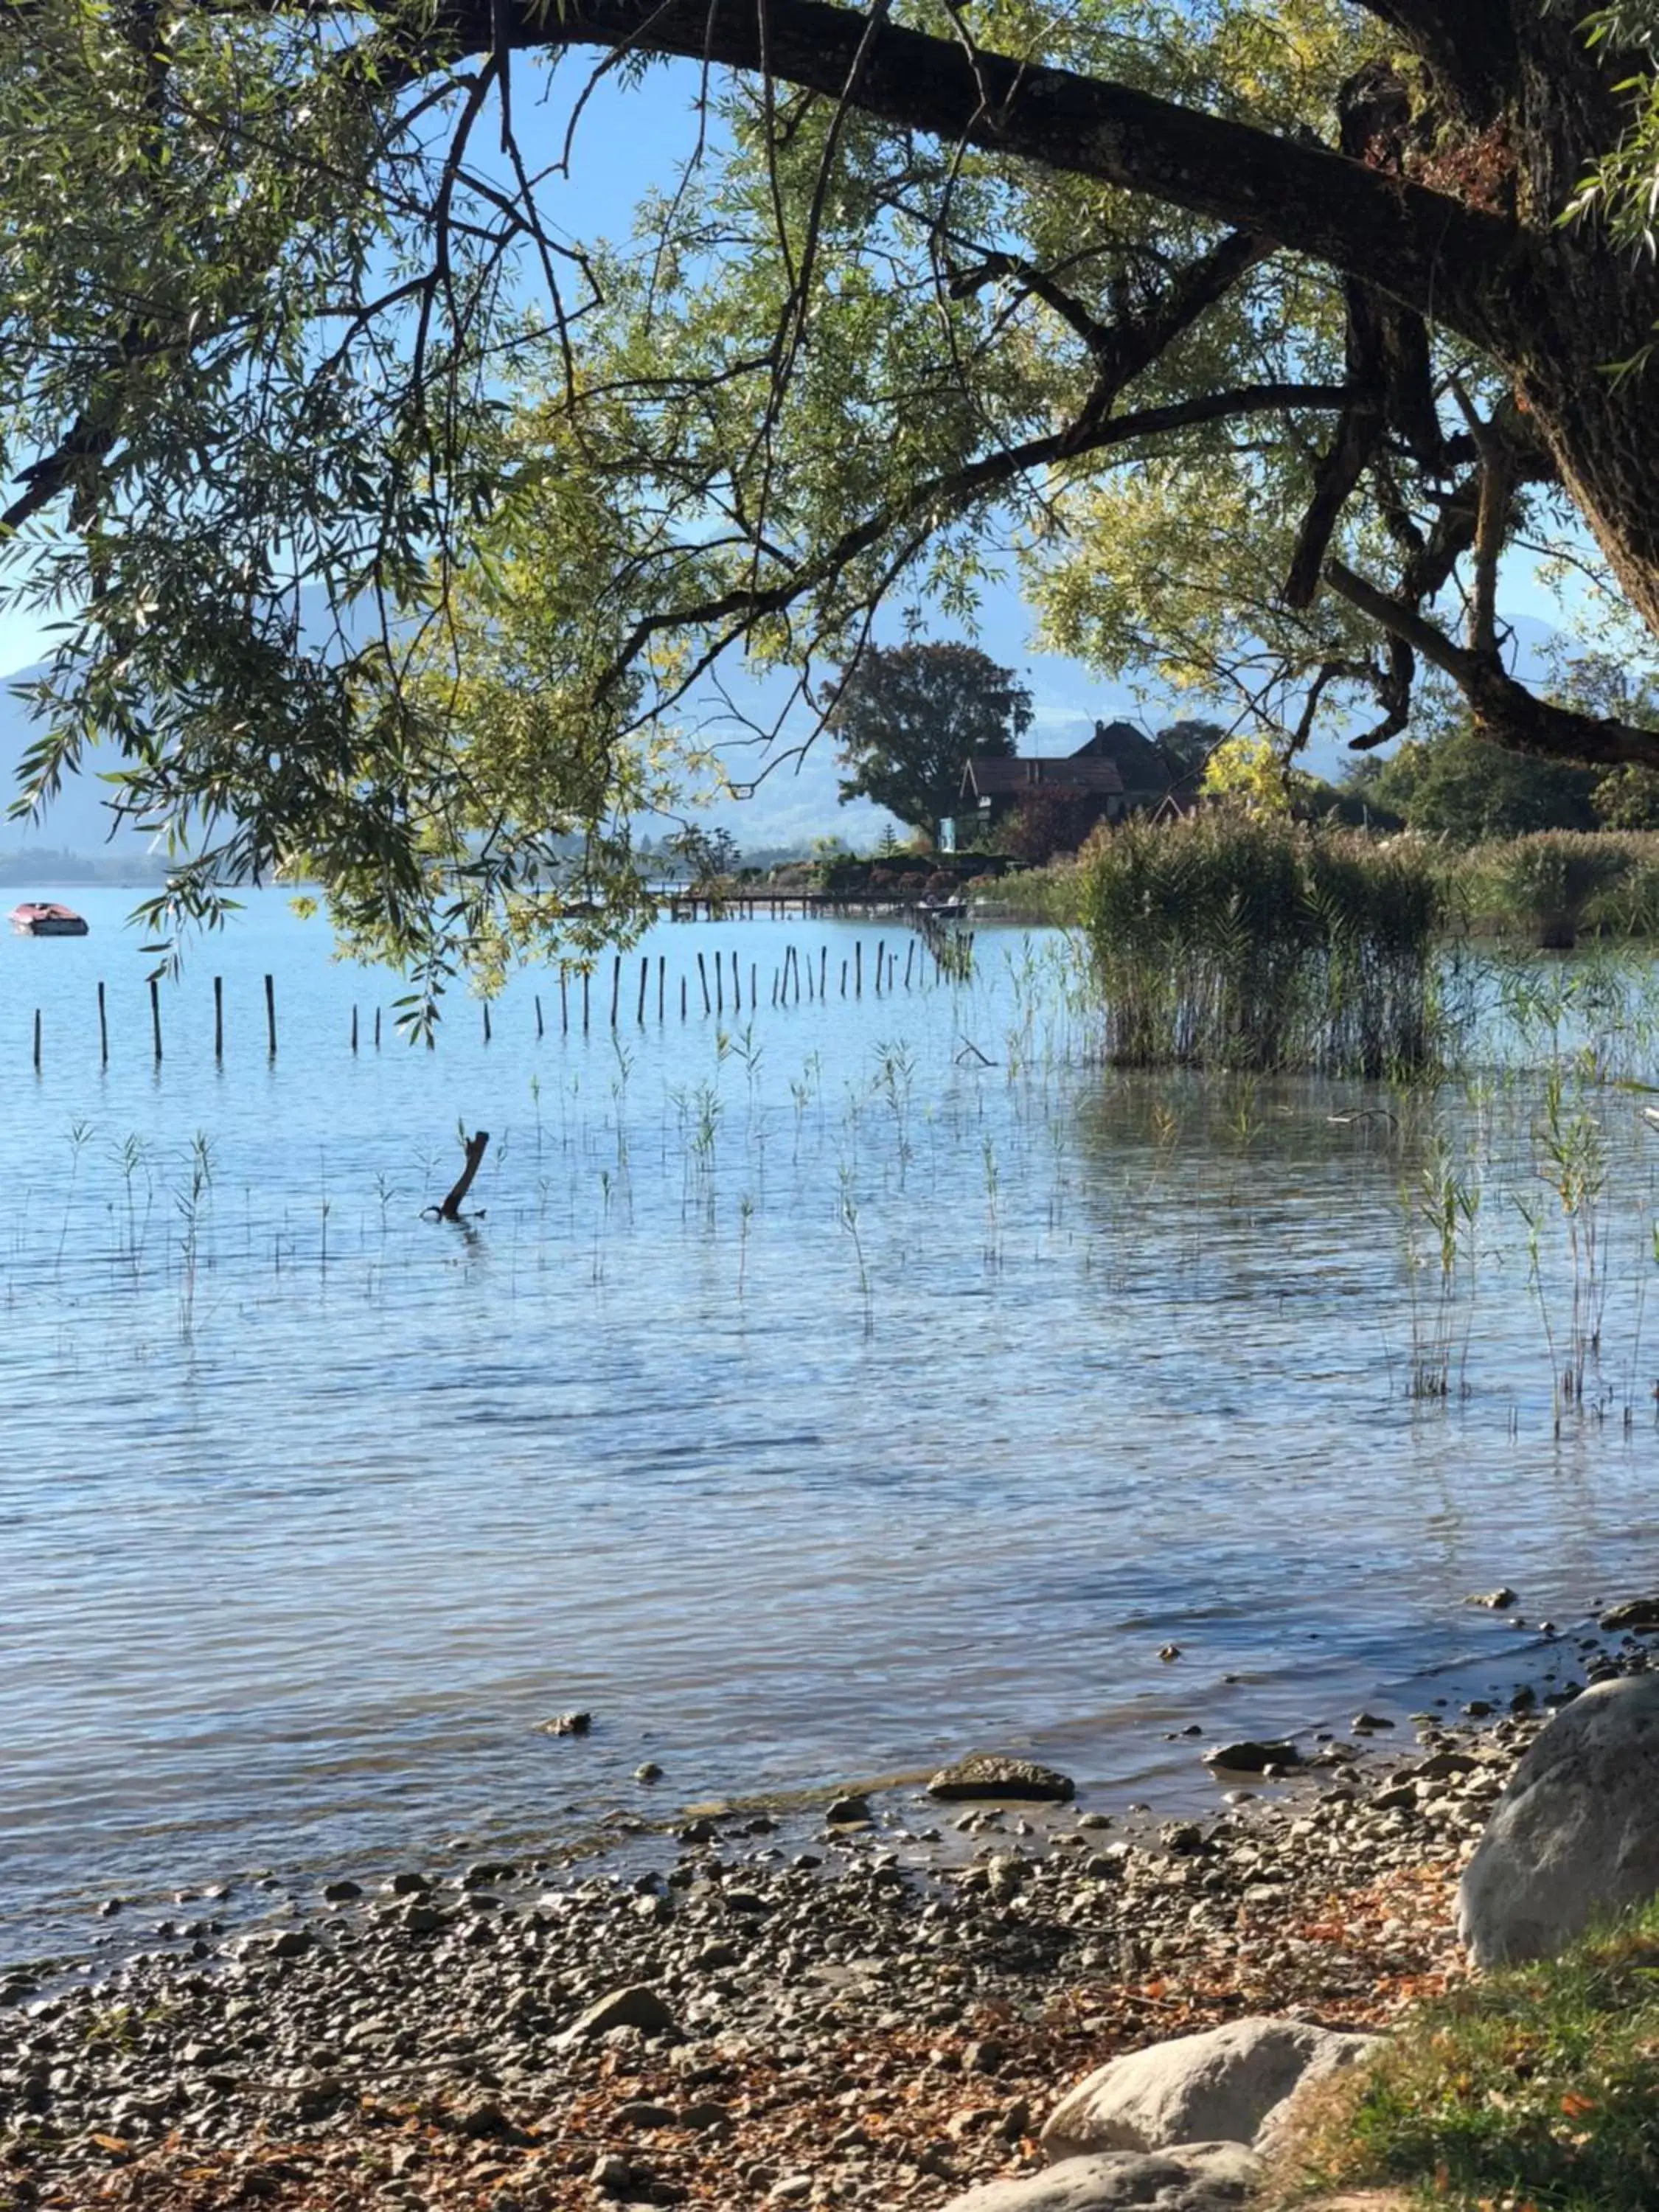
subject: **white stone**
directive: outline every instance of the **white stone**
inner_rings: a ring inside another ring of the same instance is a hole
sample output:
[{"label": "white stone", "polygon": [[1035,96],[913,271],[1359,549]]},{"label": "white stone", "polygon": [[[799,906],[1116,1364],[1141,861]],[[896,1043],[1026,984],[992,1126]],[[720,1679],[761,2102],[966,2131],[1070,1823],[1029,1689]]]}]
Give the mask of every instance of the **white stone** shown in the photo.
[{"label": "white stone", "polygon": [[989,2182],[951,2202],[945,2212],[1129,2212],[1129,2208],[1149,2208],[1149,2212],[1231,2212],[1246,2202],[1260,2174],[1260,2163],[1244,2146],[1232,2142],[1184,2144],[1155,2154],[1119,2152],[1067,2160],[1028,2179]]},{"label": "white stone", "polygon": [[1119,2057],[1084,2079],[1057,2106],[1042,2130],[1042,2142],[1051,2160],[1115,2149],[1146,2152],[1200,2140],[1250,2143],[1296,2089],[1368,2054],[1378,2039],[1274,2018],[1255,2017]]},{"label": "white stone", "polygon": [[1552,1956],[1594,1924],[1607,1922],[1659,1893],[1659,1676],[1646,1674],[1597,1684],[1557,1713],[1525,1753],[1498,1803],[1459,1887],[1458,1929],[1480,1966],[1487,1966]]}]

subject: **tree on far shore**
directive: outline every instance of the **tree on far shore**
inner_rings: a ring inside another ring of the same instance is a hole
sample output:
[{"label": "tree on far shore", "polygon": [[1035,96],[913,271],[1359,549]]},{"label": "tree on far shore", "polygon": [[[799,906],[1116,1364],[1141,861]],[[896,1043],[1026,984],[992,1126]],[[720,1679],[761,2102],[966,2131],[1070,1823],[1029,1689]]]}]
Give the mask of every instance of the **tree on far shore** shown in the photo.
[{"label": "tree on far shore", "polygon": [[839,786],[842,803],[866,798],[937,841],[941,823],[958,812],[963,771],[970,758],[1012,757],[1033,717],[1030,695],[1011,672],[969,644],[944,642],[869,648],[841,675],[827,726],[838,740],[840,762],[853,772]]}]

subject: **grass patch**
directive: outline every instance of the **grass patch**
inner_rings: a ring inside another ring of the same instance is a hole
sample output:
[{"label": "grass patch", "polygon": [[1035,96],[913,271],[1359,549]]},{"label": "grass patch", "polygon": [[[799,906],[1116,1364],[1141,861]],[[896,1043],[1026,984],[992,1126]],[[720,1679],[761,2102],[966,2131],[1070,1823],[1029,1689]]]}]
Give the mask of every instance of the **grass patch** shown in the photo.
[{"label": "grass patch", "polygon": [[1392,2185],[1462,2212],[1651,2212],[1659,2203],[1659,1901],[1613,1933],[1588,1938],[1557,1960],[1492,1974],[1410,2016],[1372,2066],[1333,2081],[1310,2100],[1267,2193],[1271,2204],[1291,2206],[1330,2190]]}]

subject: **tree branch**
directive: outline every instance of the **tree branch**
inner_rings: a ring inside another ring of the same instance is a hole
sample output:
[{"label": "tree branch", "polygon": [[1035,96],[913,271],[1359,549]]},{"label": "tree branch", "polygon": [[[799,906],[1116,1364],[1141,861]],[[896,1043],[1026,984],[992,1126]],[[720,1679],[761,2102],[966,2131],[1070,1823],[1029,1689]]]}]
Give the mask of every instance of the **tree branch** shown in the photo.
[{"label": "tree branch", "polygon": [[1419,612],[1387,596],[1340,562],[1328,562],[1325,580],[1348,603],[1452,679],[1464,696],[1479,733],[1512,750],[1595,765],[1632,763],[1659,768],[1659,732],[1587,714],[1539,698],[1506,672],[1497,652],[1479,652],[1459,646]]},{"label": "tree branch", "polygon": [[665,629],[736,623],[732,637],[757,622],[781,612],[810,592],[828,585],[884,537],[927,516],[928,532],[1022,474],[1121,445],[1237,416],[1293,409],[1332,410],[1343,405],[1346,387],[1321,385],[1268,384],[1214,393],[1091,422],[1086,414],[1065,429],[977,459],[929,479],[847,531],[813,561],[772,585],[741,585],[697,603],[660,610],[641,617],[595,689],[603,698],[653,636]]},{"label": "tree branch", "polygon": [[[1510,321],[1505,272],[1527,244],[1520,226],[1310,143],[1161,100],[1123,84],[1022,62],[978,47],[970,59],[958,43],[885,22],[872,38],[869,15],[818,0],[769,0],[763,41],[754,9],[711,7],[708,0],[573,0],[561,11],[521,0],[513,29],[514,46],[552,50],[579,43],[681,56],[775,77],[842,100],[897,126],[1109,184],[1256,233],[1376,287],[1479,343],[1502,351]],[[450,0],[404,60],[410,76],[465,53],[486,54],[495,46],[489,0]]]}]

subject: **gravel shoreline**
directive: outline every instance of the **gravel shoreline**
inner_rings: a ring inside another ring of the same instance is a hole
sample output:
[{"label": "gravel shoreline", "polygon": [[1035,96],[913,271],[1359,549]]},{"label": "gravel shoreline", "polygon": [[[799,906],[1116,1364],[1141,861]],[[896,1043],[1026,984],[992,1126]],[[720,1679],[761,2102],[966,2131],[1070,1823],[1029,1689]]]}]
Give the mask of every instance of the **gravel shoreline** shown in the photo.
[{"label": "gravel shoreline", "polygon": [[[236,1900],[183,1893],[159,1948],[136,1952],[97,1979],[36,1987],[15,1972],[0,1989],[0,2208],[163,2205],[172,2212],[258,2205],[321,2212],[372,2206],[516,2212],[638,2204],[939,2207],[975,2181],[1034,2167],[1036,2129],[1068,2084],[1116,2051],[1255,2011],[1292,2013],[1331,2027],[1374,2027],[1460,1971],[1449,1904],[1457,1870],[1543,1713],[1524,1689],[1509,1714],[1409,1729],[1321,1746],[1280,1796],[1240,1791],[1206,1819],[1125,1824],[1081,1806],[940,1806],[914,1788],[872,1797],[867,1824],[835,1826],[744,1811],[689,1823],[655,1869],[555,1872],[548,1861],[479,1863],[437,1878],[416,1870],[289,1895],[271,1878],[270,1917],[231,1935],[213,1917]],[[1643,1664],[1638,1647],[1561,1640],[1593,1677]]]}]

